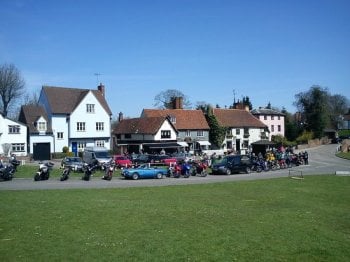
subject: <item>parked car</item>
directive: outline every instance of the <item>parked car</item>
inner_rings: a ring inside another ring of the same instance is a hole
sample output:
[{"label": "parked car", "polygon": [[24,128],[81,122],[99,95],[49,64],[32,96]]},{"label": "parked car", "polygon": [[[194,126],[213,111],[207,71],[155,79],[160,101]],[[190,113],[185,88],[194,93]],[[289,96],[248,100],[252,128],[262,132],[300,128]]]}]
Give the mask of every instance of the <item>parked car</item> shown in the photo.
[{"label": "parked car", "polygon": [[228,155],[223,158],[220,162],[215,163],[212,167],[212,174],[225,174],[230,175],[233,173],[237,173],[241,172],[250,173],[251,171],[252,163],[250,158],[246,155]]},{"label": "parked car", "polygon": [[146,154],[140,154],[142,155],[138,155],[138,157],[132,162],[136,165],[138,165],[146,163],[150,163],[154,165],[170,165],[170,163],[176,163],[176,159],[171,157],[168,155],[164,155]]},{"label": "parked car", "polygon": [[126,156],[120,155],[114,155],[114,159],[116,166],[116,167],[121,168],[127,168],[132,166],[132,161],[128,158]]},{"label": "parked car", "polygon": [[194,160],[193,159],[192,155],[190,153],[180,152],[178,153],[173,153],[171,156],[174,158],[179,162],[184,162],[182,161],[186,162]]},{"label": "parked car", "polygon": [[63,169],[67,167],[71,168],[71,170],[76,171],[82,172],[84,163],[80,157],[64,157],[61,162],[61,168],[63,168]]},{"label": "parked car", "polygon": [[122,176],[128,179],[128,178],[136,180],[140,178],[156,178],[160,179],[162,178],[168,174],[168,170],[167,168],[163,168],[151,167],[150,164],[143,164],[136,168],[128,168],[123,170],[121,174],[122,174]]}]

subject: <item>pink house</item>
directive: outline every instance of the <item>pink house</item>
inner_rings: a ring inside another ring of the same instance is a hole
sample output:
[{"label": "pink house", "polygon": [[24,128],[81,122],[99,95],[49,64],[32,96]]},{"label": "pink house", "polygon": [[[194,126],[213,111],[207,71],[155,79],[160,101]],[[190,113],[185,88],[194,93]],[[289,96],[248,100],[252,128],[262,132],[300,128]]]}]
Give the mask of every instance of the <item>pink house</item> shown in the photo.
[{"label": "pink house", "polygon": [[259,109],[253,109],[251,112],[252,114],[267,126],[270,132],[269,133],[269,140],[271,140],[271,136],[276,135],[280,135],[285,136],[285,114],[282,113],[276,110],[267,108],[259,107]]}]

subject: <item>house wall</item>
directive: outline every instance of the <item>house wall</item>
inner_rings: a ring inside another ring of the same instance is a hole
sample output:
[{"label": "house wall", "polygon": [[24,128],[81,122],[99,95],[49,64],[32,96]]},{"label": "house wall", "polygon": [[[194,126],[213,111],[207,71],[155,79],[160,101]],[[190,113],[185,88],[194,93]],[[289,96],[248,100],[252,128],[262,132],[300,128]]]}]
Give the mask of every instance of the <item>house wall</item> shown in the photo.
[{"label": "house wall", "polygon": [[[68,142],[71,149],[72,142],[81,141],[79,142],[85,141],[87,146],[95,146],[95,141],[104,141],[104,145],[109,151],[110,147],[110,129],[111,131],[110,117],[109,115],[100,104],[91,91],[86,96],[71,114],[69,120],[68,127],[69,125],[68,132],[69,138]],[[77,122],[85,122],[85,131],[77,131]],[[87,104],[94,104],[94,113],[88,113],[86,107]],[[104,130],[96,130],[96,122],[104,122]]]},{"label": "house wall", "polygon": [[[155,140],[165,140],[163,141],[170,140],[176,140],[177,136],[177,134],[171,125],[168,121],[164,121],[161,127],[158,131],[154,137]],[[170,130],[170,138],[162,138],[161,136],[161,132],[165,130]]]},{"label": "house wall", "polygon": [[[8,143],[12,145],[13,144],[24,144],[24,151],[18,152],[13,152],[10,150],[9,154],[13,153],[17,155],[18,156],[26,156],[27,154],[27,128],[25,125],[15,121],[13,121],[0,115],[0,154],[4,154],[3,145]],[[15,125],[20,127],[19,133],[13,134],[9,134],[9,126],[11,125]]]},{"label": "house wall", "polygon": [[[264,132],[264,129],[251,127],[252,128],[248,128],[248,132],[249,136],[245,138],[244,128],[232,128],[229,135],[228,133],[225,138],[223,143],[224,145],[224,149],[231,149],[235,151],[239,149],[237,148],[236,147],[236,141],[239,140],[240,142],[240,149],[242,154],[243,154],[247,153],[251,143],[261,140],[261,133]],[[230,142],[232,144],[232,148],[228,148],[227,146]],[[237,129],[239,129],[239,132],[237,132]]]},{"label": "house wall", "polygon": [[[265,115],[259,115],[258,117],[260,121],[264,123],[268,128],[270,132],[269,136],[269,140],[271,140],[271,136],[274,135],[280,135],[285,136],[285,126],[284,128],[285,117],[281,115],[282,116],[272,115],[266,115],[267,119],[265,121],[264,116]],[[280,125],[281,129],[282,130],[278,131],[278,125]],[[274,126],[273,130],[272,131],[272,126]],[[280,118],[278,121],[278,117]],[[273,116],[273,120],[272,118]]]},{"label": "house wall", "polygon": [[[61,152],[63,151],[63,147],[68,146],[69,148],[69,127],[66,115],[54,115],[52,118],[52,130],[54,135],[55,151],[56,152]],[[63,139],[58,138],[58,133],[59,133],[62,132],[63,134]]]},{"label": "house wall", "polygon": [[54,140],[53,136],[43,135],[32,135],[30,136],[29,147],[29,153],[32,154],[33,154],[33,144],[38,143],[50,143],[50,152],[53,153],[55,152],[55,148],[56,150],[56,152],[62,152],[59,150],[57,150],[54,145]]}]

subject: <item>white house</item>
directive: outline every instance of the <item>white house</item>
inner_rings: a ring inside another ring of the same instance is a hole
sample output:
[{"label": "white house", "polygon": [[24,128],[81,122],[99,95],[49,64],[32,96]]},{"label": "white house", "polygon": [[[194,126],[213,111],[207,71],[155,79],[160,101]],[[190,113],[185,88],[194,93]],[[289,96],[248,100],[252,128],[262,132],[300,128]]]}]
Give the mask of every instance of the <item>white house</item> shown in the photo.
[{"label": "white house", "polygon": [[[68,147],[70,151],[76,154],[80,151],[83,151],[86,146],[96,146],[110,148],[111,134],[111,118],[112,114],[105,98],[105,88],[101,83],[96,90],[69,88],[61,87],[43,86],[39,98],[38,103],[42,110],[32,109],[34,112],[30,113],[31,117],[26,120],[27,125],[32,127],[30,134],[31,144],[31,153],[35,154],[35,145],[40,147],[46,145],[45,148],[49,145],[49,153],[62,152],[64,147]],[[46,130],[43,129],[46,122]]]},{"label": "white house", "polygon": [[134,153],[145,152],[149,153],[160,152],[161,149],[168,150],[183,146],[176,141],[178,133],[176,129],[168,117],[159,116],[157,117],[146,117],[126,119],[122,119],[117,125],[113,132],[115,139],[115,145],[120,153],[126,153],[124,152]]},{"label": "white house", "polygon": [[251,144],[264,139],[268,138],[267,130],[267,126],[259,120],[253,116],[250,112],[246,110],[236,109],[222,109],[214,108],[212,112],[216,118],[221,127],[225,127],[227,131],[223,144],[223,149],[244,153],[246,153],[251,150]]},{"label": "white house", "polygon": [[54,153],[54,139],[52,129],[45,110],[42,106],[38,105],[25,105],[21,107],[19,117],[19,121],[26,123],[27,127],[28,137],[27,135],[28,151],[34,160],[47,160],[51,159],[51,153]]},{"label": "white house", "polygon": [[23,123],[9,119],[0,114],[0,154],[2,155],[9,156],[10,154],[14,154],[18,156],[27,156],[27,128]]}]

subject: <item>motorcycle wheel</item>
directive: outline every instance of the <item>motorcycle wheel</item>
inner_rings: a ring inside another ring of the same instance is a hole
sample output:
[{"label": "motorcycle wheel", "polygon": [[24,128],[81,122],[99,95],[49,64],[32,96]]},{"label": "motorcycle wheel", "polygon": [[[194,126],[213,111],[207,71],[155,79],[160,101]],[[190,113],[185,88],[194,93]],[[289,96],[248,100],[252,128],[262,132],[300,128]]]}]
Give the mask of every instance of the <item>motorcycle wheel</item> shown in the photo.
[{"label": "motorcycle wheel", "polygon": [[40,179],[40,175],[39,174],[35,174],[34,179],[34,181],[39,181]]}]

